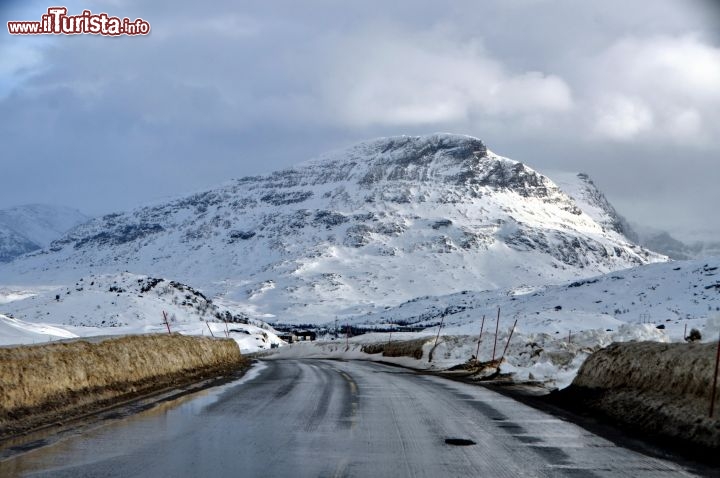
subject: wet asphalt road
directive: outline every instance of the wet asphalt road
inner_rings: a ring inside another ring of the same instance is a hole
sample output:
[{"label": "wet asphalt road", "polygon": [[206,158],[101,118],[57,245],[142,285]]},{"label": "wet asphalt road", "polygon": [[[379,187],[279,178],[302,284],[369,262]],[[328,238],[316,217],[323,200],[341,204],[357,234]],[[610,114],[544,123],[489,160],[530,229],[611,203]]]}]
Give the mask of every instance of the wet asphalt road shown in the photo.
[{"label": "wet asphalt road", "polygon": [[[260,362],[243,380],[181,399],[152,410],[85,431],[48,446],[0,462],[0,476],[107,477],[414,477],[647,477],[694,476],[675,463],[648,457],[618,446],[583,429],[484,388],[368,362],[308,361],[283,361]],[[472,440],[475,445],[457,447],[444,442],[449,438]]]}]

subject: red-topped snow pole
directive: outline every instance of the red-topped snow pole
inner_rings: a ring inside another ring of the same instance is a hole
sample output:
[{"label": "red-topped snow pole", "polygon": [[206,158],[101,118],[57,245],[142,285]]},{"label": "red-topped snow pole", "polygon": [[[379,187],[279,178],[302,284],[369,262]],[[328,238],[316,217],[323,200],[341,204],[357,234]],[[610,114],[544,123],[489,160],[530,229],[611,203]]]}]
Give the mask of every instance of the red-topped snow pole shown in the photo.
[{"label": "red-topped snow pole", "polygon": [[502,361],[506,353],[509,346],[509,344],[517,324],[517,319],[515,319],[513,326],[510,333],[502,355],[500,360]]},{"label": "red-topped snow pole", "polygon": [[480,333],[477,345],[476,353],[475,355],[476,361],[479,361],[479,351],[482,338],[483,328],[484,330],[485,315],[483,315],[481,325]]},{"label": "red-topped snow pole", "polygon": [[162,311],[163,316],[164,320],[164,323],[166,326],[169,334],[171,334],[171,331],[167,315],[165,311]]},{"label": "red-topped snow pole", "polygon": [[439,338],[440,333],[443,325],[444,317],[445,316],[441,317],[441,322],[440,322],[436,336],[435,342],[433,347],[434,349],[437,345]]}]

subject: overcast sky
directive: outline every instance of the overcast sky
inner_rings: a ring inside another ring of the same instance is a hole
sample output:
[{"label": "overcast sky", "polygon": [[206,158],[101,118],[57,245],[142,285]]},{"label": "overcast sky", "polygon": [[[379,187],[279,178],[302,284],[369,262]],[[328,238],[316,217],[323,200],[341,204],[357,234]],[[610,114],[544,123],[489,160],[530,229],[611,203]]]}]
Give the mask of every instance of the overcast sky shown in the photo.
[{"label": "overcast sky", "polygon": [[539,170],[587,171],[621,213],[635,222],[668,230],[684,239],[720,239],[720,11],[712,0],[606,0],[595,2],[572,0],[505,0],[283,1],[93,0],[64,2],[72,15],[86,9],[132,19],[142,17],[153,26],[150,36],[108,38],[96,36],[11,37],[4,28],[6,20],[38,20],[52,3],[23,0],[0,3],[3,31],[0,38],[0,208],[37,202],[70,205],[90,214],[106,213],[212,187],[234,177],[266,173],[361,140],[381,136],[447,131],[478,136],[494,151]]}]

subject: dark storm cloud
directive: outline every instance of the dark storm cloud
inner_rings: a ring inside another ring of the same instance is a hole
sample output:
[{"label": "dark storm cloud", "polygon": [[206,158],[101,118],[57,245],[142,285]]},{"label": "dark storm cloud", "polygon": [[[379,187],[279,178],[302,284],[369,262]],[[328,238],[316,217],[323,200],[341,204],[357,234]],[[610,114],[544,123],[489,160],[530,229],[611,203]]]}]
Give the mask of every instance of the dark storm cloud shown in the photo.
[{"label": "dark storm cloud", "polygon": [[[481,136],[495,152],[523,161],[539,169],[583,170],[591,174],[626,215],[637,221],[685,233],[717,221],[709,205],[720,201],[717,133],[720,129],[720,51],[704,1],[580,2],[573,0],[512,0],[441,2],[422,0],[390,2],[280,1],[258,2],[219,1],[202,8],[195,2],[96,0],[68,6],[72,14],[84,8],[151,22],[150,37],[120,38],[80,37],[2,38],[0,64],[0,135],[4,139],[2,207],[28,202],[69,203],[93,214],[216,185],[227,179],[291,165],[329,149],[374,136],[451,131]],[[47,5],[32,3],[39,15]]]}]

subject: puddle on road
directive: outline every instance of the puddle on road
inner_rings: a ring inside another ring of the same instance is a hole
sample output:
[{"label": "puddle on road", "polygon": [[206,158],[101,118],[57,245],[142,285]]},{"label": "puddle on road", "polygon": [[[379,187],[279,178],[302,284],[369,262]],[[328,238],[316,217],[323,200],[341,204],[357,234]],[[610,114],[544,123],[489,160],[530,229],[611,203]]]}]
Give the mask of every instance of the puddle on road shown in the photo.
[{"label": "puddle on road", "polygon": [[[197,417],[209,406],[216,402],[223,393],[256,378],[267,366],[261,362],[255,365],[237,380],[228,383],[189,394],[167,401],[161,401],[151,408],[132,415],[110,420],[105,417],[99,422],[62,433],[43,437],[41,432],[20,438],[16,443],[6,442],[0,452],[0,476],[14,476],[38,470],[62,467],[66,456],[75,456],[79,463],[90,463],[102,457],[122,455],[122,450],[133,450],[139,441],[135,433],[140,432],[147,436],[174,436],[185,431],[184,425],[179,426],[174,423],[187,424],[182,420],[172,420],[176,416]],[[92,447],[86,447],[87,443],[92,443]],[[135,424],[129,428],[127,424]]]}]

